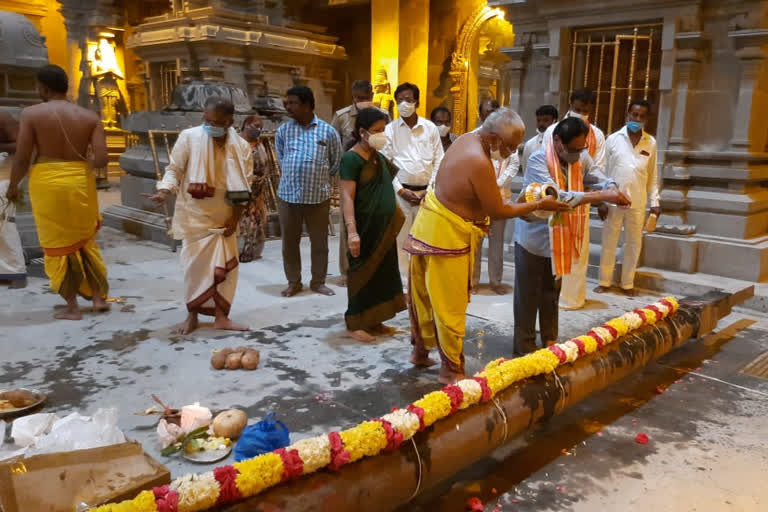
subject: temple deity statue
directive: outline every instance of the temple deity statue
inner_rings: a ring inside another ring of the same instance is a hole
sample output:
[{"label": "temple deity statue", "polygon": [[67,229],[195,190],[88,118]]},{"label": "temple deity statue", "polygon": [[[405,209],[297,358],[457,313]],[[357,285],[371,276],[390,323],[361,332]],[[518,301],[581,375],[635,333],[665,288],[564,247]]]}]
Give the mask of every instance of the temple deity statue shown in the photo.
[{"label": "temple deity statue", "polygon": [[373,102],[376,107],[383,109],[389,112],[390,118],[394,118],[394,107],[395,101],[392,95],[391,88],[386,69],[381,67],[376,73],[373,83],[374,95]]}]

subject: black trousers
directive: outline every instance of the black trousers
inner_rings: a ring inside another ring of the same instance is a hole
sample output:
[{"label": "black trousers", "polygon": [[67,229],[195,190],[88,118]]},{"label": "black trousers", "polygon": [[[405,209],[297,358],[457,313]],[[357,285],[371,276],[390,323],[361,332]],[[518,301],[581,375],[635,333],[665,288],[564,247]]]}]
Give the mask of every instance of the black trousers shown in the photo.
[{"label": "black trousers", "polygon": [[538,315],[542,343],[558,339],[558,305],[562,279],[556,279],[552,271],[552,263],[551,258],[545,258],[532,254],[516,243],[515,248],[514,324],[514,349],[516,353],[522,355],[536,350],[536,319]]}]

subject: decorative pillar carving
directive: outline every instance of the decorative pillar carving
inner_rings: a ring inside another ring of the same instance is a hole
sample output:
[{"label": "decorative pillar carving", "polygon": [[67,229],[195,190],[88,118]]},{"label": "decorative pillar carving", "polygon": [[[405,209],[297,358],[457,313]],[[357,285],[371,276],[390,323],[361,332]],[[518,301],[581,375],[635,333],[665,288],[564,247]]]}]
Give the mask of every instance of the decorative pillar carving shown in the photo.
[{"label": "decorative pillar carving", "polygon": [[689,147],[688,129],[687,124],[690,96],[689,92],[697,77],[702,61],[702,55],[703,51],[700,47],[702,43],[700,31],[695,33],[681,33],[676,36],[679,47],[676,53],[676,75],[673,88],[674,106],[672,114],[668,148],[672,150],[683,150]]},{"label": "decorative pillar carving", "polygon": [[733,118],[734,122],[731,143],[733,150],[738,151],[763,152],[766,148],[768,124],[765,118],[765,113],[768,108],[768,92],[760,79],[766,75],[766,51],[768,51],[768,29],[752,29],[729,32],[729,37],[734,40],[735,54],[740,63],[741,71],[737,101]]},{"label": "decorative pillar carving", "polygon": [[482,25],[490,19],[505,15],[501,9],[491,8],[484,3],[477,7],[462,27],[457,39],[456,49],[452,55],[450,73],[453,85],[450,89],[453,99],[453,132],[459,134],[467,132],[467,112],[469,63],[476,40]]}]

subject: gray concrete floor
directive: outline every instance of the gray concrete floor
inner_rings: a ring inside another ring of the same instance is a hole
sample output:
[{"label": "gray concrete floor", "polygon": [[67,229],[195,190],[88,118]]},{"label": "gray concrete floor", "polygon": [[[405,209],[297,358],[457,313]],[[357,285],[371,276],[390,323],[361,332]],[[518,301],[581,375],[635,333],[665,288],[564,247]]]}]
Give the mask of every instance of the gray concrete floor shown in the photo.
[{"label": "gray concrete floor", "polygon": [[[109,267],[110,295],[125,300],[106,315],[87,314],[83,322],[55,322],[51,311],[62,300],[48,289],[40,266],[33,266],[28,289],[0,291],[0,387],[29,386],[50,393],[45,411],[89,413],[100,407],[117,407],[125,435],[141,442],[149,453],[166,464],[175,476],[208,468],[161,457],[154,433],[156,419],[133,414],[152,405],[153,392],[175,407],[197,401],[216,410],[233,407],[243,408],[254,422],[272,410],[290,427],[293,440],[348,426],[407,403],[436,388],[436,370],[421,372],[410,367],[407,314],[403,313],[391,322],[401,333],[365,346],[343,337],[346,290],[337,286],[336,238],[332,241],[329,283],[338,295],[329,298],[306,292],[288,300],[278,295],[284,284],[279,241],[269,241],[262,260],[240,266],[240,279],[232,319],[250,324],[251,333],[235,334],[217,332],[208,326],[189,336],[171,336],[171,327],[185,316],[181,277],[177,259],[167,248],[104,228],[99,238]],[[583,403],[473,467],[403,510],[462,511],[465,499],[479,496],[490,510],[613,510],[768,511],[768,441],[768,382],[737,373],[747,362],[768,349],[768,322],[753,312],[725,318],[719,336],[688,344],[666,358]],[[475,372],[491,359],[511,353],[512,295],[500,297],[484,289],[469,305],[466,347],[468,372]],[[629,298],[593,294],[585,310],[561,313],[561,339],[574,336],[616,314],[648,302],[652,297]],[[211,370],[208,358],[215,347],[246,345],[257,347],[262,353],[262,366],[254,372]],[[634,435],[642,429],[652,440],[647,446],[634,443]],[[309,249],[304,240],[305,284],[308,279]],[[512,283],[513,267],[507,267],[505,281]],[[656,386],[669,387],[664,394],[655,393]]]}]

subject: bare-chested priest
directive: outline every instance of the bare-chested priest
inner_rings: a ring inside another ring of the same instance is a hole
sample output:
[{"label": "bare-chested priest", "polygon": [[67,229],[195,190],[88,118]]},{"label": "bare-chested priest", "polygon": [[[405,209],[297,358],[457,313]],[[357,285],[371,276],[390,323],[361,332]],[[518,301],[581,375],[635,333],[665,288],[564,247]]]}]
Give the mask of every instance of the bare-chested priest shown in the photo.
[{"label": "bare-chested priest", "polygon": [[505,204],[500,194],[492,161],[507,158],[516,150],[524,135],[525,126],[516,112],[504,107],[490,115],[478,131],[466,134],[455,141],[447,151],[436,176],[435,188],[427,193],[405,244],[405,250],[410,253],[409,282],[409,310],[411,323],[413,351],[411,361],[419,367],[435,364],[428,356],[430,348],[437,347],[442,363],[439,379],[441,383],[450,383],[464,377],[463,343],[466,309],[469,301],[475,248],[481,240],[491,218],[501,219],[527,215],[538,209],[557,211],[567,210],[570,206],[551,197],[530,204]]},{"label": "bare-chested priest", "polygon": [[[109,310],[106,300],[108,289],[106,266],[95,240],[101,221],[97,198],[96,181],[93,169],[107,166],[108,158],[104,131],[98,114],[67,101],[68,78],[64,70],[53,64],[40,69],[37,75],[37,86],[43,103],[25,108],[21,115],[16,152],[6,196],[13,201],[18,195],[19,182],[29,173],[29,193],[40,243],[43,249],[45,270],[50,280],[51,288],[67,301],[66,309],[54,315],[58,319],[79,320],[82,316],[77,300],[77,294],[93,302],[95,312]],[[36,159],[30,170],[33,153]]]}]

